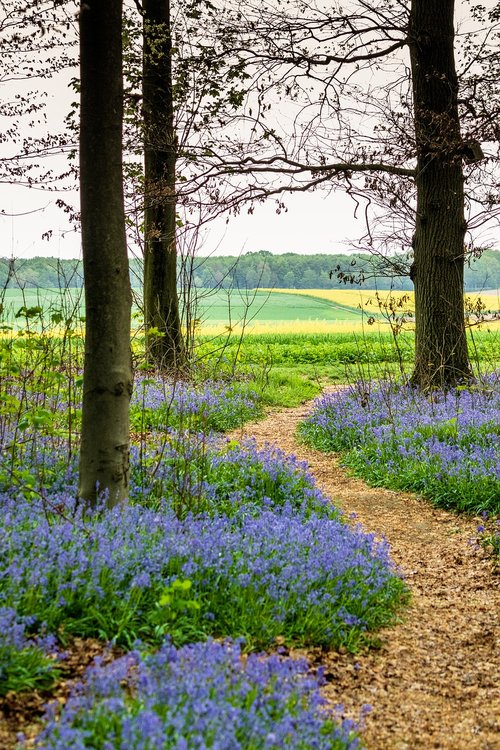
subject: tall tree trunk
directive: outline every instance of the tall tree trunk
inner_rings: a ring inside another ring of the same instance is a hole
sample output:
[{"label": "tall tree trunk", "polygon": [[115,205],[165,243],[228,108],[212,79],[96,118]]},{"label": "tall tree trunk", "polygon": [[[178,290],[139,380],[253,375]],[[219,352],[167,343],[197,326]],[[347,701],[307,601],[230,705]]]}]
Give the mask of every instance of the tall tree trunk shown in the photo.
[{"label": "tall tree trunk", "polygon": [[86,320],[83,402],[79,484],[79,496],[91,505],[95,504],[100,492],[106,492],[108,507],[121,501],[127,496],[129,476],[129,407],[133,380],[130,345],[131,295],[125,232],[122,165],[122,126],[123,104],[122,61],[122,0],[85,0],[80,7],[80,56],[81,94],[80,159],[81,214]]},{"label": "tall tree trunk", "polygon": [[144,300],[147,355],[156,366],[164,370],[177,370],[183,367],[185,356],[184,343],[182,335],[177,288],[176,215],[176,192],[175,177],[177,146],[174,118],[172,74],[172,47],[170,23],[170,0],[143,0],[143,95],[145,186],[144,238]]},{"label": "tall tree trunk", "polygon": [[463,292],[465,223],[461,136],[457,100],[458,86],[454,57],[454,0],[412,0],[410,23],[410,46],[417,156],[417,215],[414,239],[414,261],[411,275],[415,288],[416,326],[416,347],[415,364],[412,380],[419,388],[444,387],[458,383],[471,376],[465,329]]}]

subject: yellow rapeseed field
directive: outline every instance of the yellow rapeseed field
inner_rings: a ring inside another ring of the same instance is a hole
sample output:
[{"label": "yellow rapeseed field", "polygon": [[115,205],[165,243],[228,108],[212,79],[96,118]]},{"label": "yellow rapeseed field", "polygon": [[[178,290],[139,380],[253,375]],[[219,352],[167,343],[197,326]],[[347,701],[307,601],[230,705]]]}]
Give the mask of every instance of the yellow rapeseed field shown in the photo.
[{"label": "yellow rapeseed field", "polygon": [[[246,328],[245,333],[289,334],[294,333],[315,333],[322,334],[374,332],[390,331],[390,324],[388,320],[382,319],[368,322],[373,314],[388,312],[393,308],[397,317],[406,313],[414,313],[414,293],[410,291],[401,291],[346,289],[319,290],[315,289],[274,289],[261,290],[273,293],[309,296],[327,300],[337,304],[359,309],[368,314],[359,320],[325,321],[307,321],[303,320],[267,322],[254,321]],[[467,308],[473,308],[480,299],[482,309],[491,312],[500,311],[500,301],[498,293],[488,292],[486,293],[469,293],[464,296]],[[474,328],[500,330],[500,320],[490,320]],[[202,326],[201,333],[206,334],[223,333],[220,328],[209,323]],[[404,330],[412,330],[415,324],[409,320],[404,325]],[[242,328],[234,327],[234,333],[240,333]]]},{"label": "yellow rapeseed field", "polygon": [[[373,290],[341,289],[322,290],[308,289],[275,289],[263,290],[272,292],[290,294],[311,296],[330,301],[335,303],[365,310],[369,312],[377,312],[385,310],[385,306],[393,303],[402,305],[397,309],[414,311],[414,291],[391,291],[385,290],[377,291]],[[493,292],[476,292],[464,294],[465,300],[473,305],[480,299],[487,310],[498,311],[500,307],[500,299],[498,294]]]},{"label": "yellow rapeseed field", "polygon": [[[261,334],[325,334],[358,333],[374,331],[390,331],[387,321],[377,321],[372,325],[362,320],[355,320],[327,321],[315,320],[261,321],[253,321],[245,326],[244,335]],[[208,322],[201,324],[198,330],[200,334],[213,336],[229,334],[228,326]],[[242,334],[242,326],[234,325],[230,332],[233,337]]]},{"label": "yellow rapeseed field", "polygon": [[394,292],[385,291],[377,292],[373,290],[347,289],[316,290],[282,289],[274,289],[273,291],[277,293],[281,293],[311,296],[330,301],[334,304],[336,303],[350,307],[361,309],[371,313],[380,311],[380,306],[389,302],[391,297],[395,302],[403,300],[405,305],[405,309],[410,310],[414,310],[414,301],[413,292],[402,292],[398,291]]}]

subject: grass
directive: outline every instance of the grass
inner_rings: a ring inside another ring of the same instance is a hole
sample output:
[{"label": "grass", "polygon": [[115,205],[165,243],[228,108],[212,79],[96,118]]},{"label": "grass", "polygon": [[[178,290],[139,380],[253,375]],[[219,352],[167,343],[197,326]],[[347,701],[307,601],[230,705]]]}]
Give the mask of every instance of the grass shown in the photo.
[{"label": "grass", "polygon": [[[372,644],[376,629],[395,621],[409,594],[392,566],[387,545],[346,524],[339,512],[323,497],[302,465],[273,449],[259,451],[253,443],[228,442],[219,434],[261,416],[267,407],[293,406],[318,394],[324,382],[357,380],[368,389],[368,409],[362,391],[353,389],[347,402],[322,401],[304,433],[319,448],[343,451],[348,464],[357,472],[370,471],[373,483],[399,482],[447,507],[489,514],[481,542],[498,551],[498,537],[493,517],[498,489],[486,450],[496,437],[493,413],[494,386],[448,398],[437,394],[423,404],[409,391],[371,386],[372,379],[411,368],[414,334],[367,330],[366,335],[297,334],[197,336],[194,381],[170,383],[138,368],[131,414],[134,442],[131,454],[130,502],[123,510],[85,515],[75,503],[80,416],[82,343],[75,318],[57,320],[57,310],[46,324],[40,312],[29,313],[22,336],[7,332],[0,342],[0,495],[3,511],[0,568],[0,668],[0,690],[51,690],[59,679],[57,655],[76,635],[119,644],[126,653],[122,661],[95,667],[56,722],[49,714],[37,747],[60,749],[74,745],[91,748],[140,747],[144,737],[160,737],[164,747],[174,747],[172,722],[182,713],[182,739],[206,743],[226,725],[226,706],[238,714],[233,728],[242,747],[281,748],[280,727],[294,726],[290,747],[310,747],[312,731],[319,747],[339,750],[360,747],[353,725],[318,711],[318,680],[283,657],[251,656],[262,649],[276,652],[279,646],[342,648],[353,652]],[[498,353],[495,331],[473,330],[470,350],[481,369],[493,369]],[[210,696],[214,724],[199,716],[200,694],[193,688],[207,683],[208,673],[222,676]],[[134,357],[140,362],[141,340],[134,337]],[[164,692],[175,688],[177,697],[166,703]],[[304,312],[311,301],[304,293]]]},{"label": "grass", "polygon": [[34,644],[25,648],[0,645],[0,698],[11,692],[17,692],[29,690],[35,690],[46,691],[54,687],[61,673],[57,668],[54,657],[46,653],[45,650]]}]

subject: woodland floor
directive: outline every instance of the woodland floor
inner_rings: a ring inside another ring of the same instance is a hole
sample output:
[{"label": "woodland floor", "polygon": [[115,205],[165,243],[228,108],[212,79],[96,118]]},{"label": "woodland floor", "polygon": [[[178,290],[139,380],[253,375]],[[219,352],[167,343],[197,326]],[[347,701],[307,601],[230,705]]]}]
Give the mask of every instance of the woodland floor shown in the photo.
[{"label": "woodland floor", "polygon": [[400,625],[380,631],[380,648],[354,655],[331,652],[305,653],[313,662],[325,665],[327,681],[323,695],[333,705],[343,703],[347,716],[358,717],[362,704],[371,704],[372,710],[366,718],[363,736],[368,750],[500,750],[500,576],[494,572],[491,559],[473,543],[478,522],[434,508],[427,502],[409,494],[368,487],[363,481],[349,477],[335,456],[308,449],[296,440],[296,425],[309,413],[309,405],[274,413],[263,421],[247,425],[232,436],[254,436],[259,445],[272,443],[307,463],[320,488],[349,515],[354,514],[366,530],[383,536],[390,542],[393,559],[402,571],[412,591],[412,600]]},{"label": "woodland floor", "polygon": [[[353,513],[365,529],[387,538],[391,545],[393,559],[402,571],[412,591],[412,602],[398,625],[380,632],[380,648],[354,655],[327,651],[293,651],[291,655],[305,655],[315,664],[324,666],[327,680],[323,695],[333,706],[342,702],[346,715],[358,719],[362,704],[371,704],[372,710],[365,719],[364,741],[368,750],[500,750],[500,576],[494,572],[491,559],[473,543],[477,522],[433,508],[430,504],[411,495],[368,486],[363,482],[348,476],[335,457],[308,449],[296,441],[296,426],[306,415],[310,407],[306,405],[274,413],[233,433],[233,437],[254,436],[259,445],[271,443],[307,462],[321,489],[349,515]],[[9,695],[0,704],[0,750],[11,750],[15,745],[16,732],[23,731],[32,737],[38,729],[44,698],[37,693]],[[60,702],[64,703],[69,687],[102,648],[98,643],[76,641],[71,658],[65,663],[69,681],[61,685],[58,696]]]}]

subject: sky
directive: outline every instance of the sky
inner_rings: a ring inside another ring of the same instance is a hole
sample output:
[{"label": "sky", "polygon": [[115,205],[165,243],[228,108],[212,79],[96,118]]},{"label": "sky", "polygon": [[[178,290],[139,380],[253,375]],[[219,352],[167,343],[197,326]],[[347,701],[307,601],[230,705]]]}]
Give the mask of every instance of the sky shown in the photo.
[{"label": "sky", "polygon": [[[352,201],[340,192],[327,195],[318,193],[295,195],[285,198],[288,211],[277,214],[274,202],[257,206],[251,215],[243,208],[239,216],[214,220],[204,232],[200,242],[200,254],[232,255],[262,250],[278,253],[292,252],[305,254],[320,253],[341,253],[348,252],[354,241],[363,234],[364,222],[354,219]],[[40,255],[68,258],[80,257],[80,237],[68,223],[64,214],[55,204],[57,196],[18,186],[0,186],[0,205],[9,214],[21,213],[17,216],[0,216],[0,256],[25,258]],[[42,239],[42,235],[52,229],[51,240]]]},{"label": "sky", "polygon": [[[284,198],[287,210],[277,213],[275,198],[264,205],[256,205],[251,215],[244,206],[239,215],[212,220],[202,234],[199,250],[200,255],[237,255],[243,252],[266,250],[275,253],[293,252],[306,254],[348,252],[353,243],[364,234],[364,221],[354,218],[354,203],[342,192],[330,193],[315,192],[289,195]],[[80,235],[69,222],[65,213],[55,203],[60,197],[78,207],[78,192],[63,193],[46,191],[37,186],[29,188],[14,183],[0,185],[0,207],[5,213],[0,213],[0,257],[26,258],[38,255],[66,258],[81,257]],[[47,105],[48,122],[62,122],[74,96],[68,87],[68,75],[60,76],[50,83]],[[61,156],[50,160],[54,170],[64,170],[66,162]],[[51,232],[49,241],[43,236]]]},{"label": "sky", "polygon": [[[311,193],[299,193],[287,196],[285,202],[288,210],[277,214],[275,201],[256,206],[250,215],[244,207],[239,215],[228,220],[223,217],[212,221],[201,237],[199,254],[234,255],[244,252],[267,250],[274,253],[294,252],[307,254],[350,252],[364,233],[365,226],[362,218],[354,218],[354,203],[342,192],[325,193],[318,191]],[[79,257],[81,253],[80,236],[69,223],[65,214],[56,205],[58,195],[34,187],[29,189],[17,184],[0,184],[0,208],[6,215],[0,214],[0,256],[25,258],[37,255],[49,255],[62,258]],[[62,122],[75,95],[68,85],[69,77],[76,74],[72,71],[46,83],[48,96],[47,113],[49,124]],[[482,245],[500,247],[500,231],[497,226],[478,238]],[[78,207],[78,196],[75,192],[64,197]],[[0,96],[4,97],[9,93],[6,84],[1,85]],[[41,238],[48,232],[52,232],[51,240]],[[5,129],[6,123],[0,123],[0,131]],[[5,153],[0,146],[0,158]]]},{"label": "sky", "polygon": [[[350,252],[351,243],[364,234],[364,221],[354,219],[354,203],[341,192],[335,193],[314,192],[289,195],[285,199],[287,210],[277,214],[275,198],[264,205],[256,205],[250,215],[244,206],[239,215],[219,218],[210,222],[199,239],[199,255],[238,255],[244,252],[267,250],[274,253],[292,252],[305,254]],[[62,258],[74,258],[82,256],[80,235],[69,222],[65,213],[56,204],[57,199],[62,198],[78,208],[79,200],[77,191],[67,193],[49,192],[37,186],[27,188],[19,184],[0,184],[0,224],[0,257],[28,258],[38,255]],[[62,72],[49,81],[21,82],[14,87],[1,84],[0,96],[4,97],[18,93],[26,94],[35,87],[45,85],[47,96],[45,110],[49,132],[51,127],[57,129],[64,120],[76,95],[69,84],[77,70]],[[54,170],[65,171],[66,161],[64,157],[51,157],[50,164]],[[0,145],[0,157],[8,153],[8,145]],[[0,120],[0,131],[9,125]],[[43,237],[50,232],[50,240]]]}]

